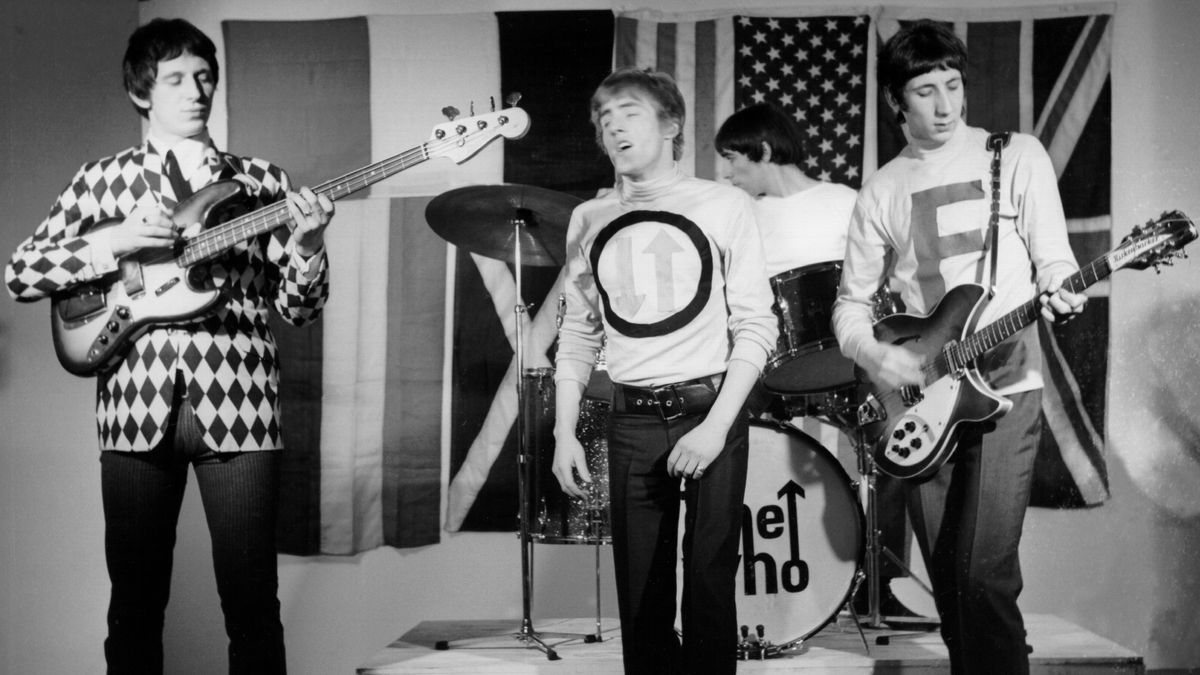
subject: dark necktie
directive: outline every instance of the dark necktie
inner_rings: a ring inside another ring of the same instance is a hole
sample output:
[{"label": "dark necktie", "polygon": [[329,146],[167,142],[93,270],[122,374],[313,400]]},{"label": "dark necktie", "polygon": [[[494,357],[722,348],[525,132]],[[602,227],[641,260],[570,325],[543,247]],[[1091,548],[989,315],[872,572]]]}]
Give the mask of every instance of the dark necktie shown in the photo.
[{"label": "dark necktie", "polygon": [[163,171],[170,183],[175,194],[177,202],[181,202],[185,199],[193,194],[193,192],[189,184],[183,177],[173,152],[168,151],[163,162]]}]

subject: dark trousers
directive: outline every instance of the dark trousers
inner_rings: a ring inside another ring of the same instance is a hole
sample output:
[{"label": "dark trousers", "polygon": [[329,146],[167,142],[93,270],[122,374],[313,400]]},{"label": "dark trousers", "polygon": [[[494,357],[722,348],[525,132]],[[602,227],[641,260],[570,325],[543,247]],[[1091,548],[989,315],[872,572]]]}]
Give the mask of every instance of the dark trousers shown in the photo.
[{"label": "dark trousers", "polygon": [[681,480],[667,474],[667,457],[677,441],[702,421],[703,415],[689,415],[670,421],[647,415],[614,414],[609,423],[609,464],[614,556],[625,673],[632,675],[689,675],[734,673],[736,669],[737,618],[735,580],[748,455],[748,425],[742,418],[730,431],[723,451],[698,480],[684,479],[683,590],[680,609],[683,645],[675,631],[677,551]]},{"label": "dark trousers", "polygon": [[1029,672],[1025,628],[1017,600],[1023,584],[1018,553],[1039,439],[1041,390],[1010,395],[1014,408],[983,434],[979,428],[965,434],[950,461],[931,480],[909,488],[909,506],[916,535],[928,566],[941,623],[942,636],[948,649],[953,673],[1021,675]]},{"label": "dark trousers", "polygon": [[149,452],[101,452],[102,499],[106,525],[105,538],[106,561],[112,586],[105,651],[109,674],[161,674],[163,670],[162,630],[170,586],[177,522],[190,464],[196,475],[211,538],[214,569],[229,642],[229,673],[234,674],[277,674],[286,670],[278,590],[275,533],[279,479],[279,452],[213,453],[203,443],[190,408],[184,408],[175,427],[160,446]]}]

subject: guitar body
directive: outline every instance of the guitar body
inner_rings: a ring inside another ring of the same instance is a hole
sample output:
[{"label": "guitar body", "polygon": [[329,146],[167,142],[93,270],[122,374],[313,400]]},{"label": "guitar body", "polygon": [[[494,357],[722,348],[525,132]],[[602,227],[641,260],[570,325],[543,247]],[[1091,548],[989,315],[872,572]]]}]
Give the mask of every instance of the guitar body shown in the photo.
[{"label": "guitar body", "polygon": [[[173,250],[143,250],[118,259],[118,270],[92,282],[75,286],[53,298],[51,316],[55,350],[61,364],[69,372],[83,377],[107,370],[122,359],[127,347],[153,325],[189,320],[210,312],[221,300],[221,289],[202,284],[194,273],[197,268],[185,266],[180,259],[182,244]],[[180,228],[199,222],[203,231],[246,210],[247,196],[240,182],[227,180],[210,184],[179,204],[172,219]],[[95,231],[120,224],[119,218],[97,222],[89,231]]]},{"label": "guitar body", "polygon": [[[1011,402],[992,391],[975,367],[971,365],[939,377],[922,388],[908,387],[898,391],[882,391],[869,386],[867,400],[860,409],[860,419],[874,419],[863,426],[868,438],[875,439],[872,446],[873,457],[880,470],[896,478],[922,480],[931,477],[954,451],[961,425],[968,422],[982,422],[1002,416],[1011,408]],[[973,328],[984,305],[984,288],[972,284],[952,288],[926,317],[898,313],[882,320],[874,326],[877,339],[898,345],[922,357],[927,364],[933,362],[947,344],[963,337]]]},{"label": "guitar body", "polygon": [[[207,313],[220,304],[222,293],[199,273],[211,261],[237,245],[292,221],[284,199],[250,212],[252,200],[241,182],[225,179],[208,185],[178,205],[171,218],[182,229],[200,222],[199,232],[189,232],[171,251],[143,251],[121,258],[116,272],[54,295],[52,305],[52,330],[56,352],[63,367],[73,374],[88,377],[120,363],[127,347],[153,325],[186,321]],[[457,111],[449,107],[451,121],[434,126],[429,139],[420,145],[313,187],[315,193],[335,201],[432,158],[445,157],[461,164],[497,138],[520,138],[528,131],[530,120],[525,110],[514,107],[466,118],[456,118]],[[98,221],[90,230],[115,226],[119,220]]]}]

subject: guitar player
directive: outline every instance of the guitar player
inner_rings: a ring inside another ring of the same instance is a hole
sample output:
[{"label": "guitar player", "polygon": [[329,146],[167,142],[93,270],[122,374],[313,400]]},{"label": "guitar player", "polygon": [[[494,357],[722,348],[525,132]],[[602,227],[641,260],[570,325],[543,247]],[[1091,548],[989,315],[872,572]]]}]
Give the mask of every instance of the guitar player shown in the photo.
[{"label": "guitar player", "polygon": [[[264,160],[228,154],[215,148],[206,129],[219,72],[213,41],[187,21],[156,19],[136,29],[129,40],[123,63],[125,88],[138,113],[149,122],[143,143],[81,167],[32,236],[20,244],[5,270],[9,293],[20,302],[33,302],[113,275],[128,255],[140,251],[169,251],[192,223],[175,223],[169,214],[190,194],[218,180],[233,179],[243,184],[249,209],[286,199],[292,223],[243,244],[208,267],[208,276],[226,292],[212,313],[197,318],[157,325],[139,336],[118,364],[97,374],[97,416],[106,555],[111,587],[105,654],[109,673],[162,673],[162,623],[169,592],[175,529],[190,464],[195,472],[211,535],[216,578],[229,639],[230,673],[285,673],[286,666],[277,581],[275,530],[282,444],[276,343],[267,324],[269,307],[294,326],[317,319],[328,293],[324,231],[334,213],[332,201],[305,188],[293,192],[285,172]],[[109,218],[120,224],[89,229]]]},{"label": "guitar player", "polygon": [[[854,359],[877,387],[923,386],[922,359],[912,350],[874,338],[870,299],[894,261],[893,285],[911,314],[929,314],[949,289],[970,282],[995,288],[977,324],[984,325],[1040,294],[1042,316],[1049,321],[1066,321],[1082,311],[1087,297],[1061,289],[1063,279],[1078,270],[1068,242],[1055,171],[1046,152],[1034,137],[1017,133],[1002,147],[997,196],[992,191],[993,150],[988,147],[989,132],[967,125],[964,116],[967,56],[964,44],[945,25],[924,21],[905,26],[887,42],[878,57],[878,78],[885,99],[903,125],[908,142],[902,153],[865,180],[853,213],[839,295],[833,315],[834,330],[844,355]],[[983,358],[979,368],[990,385],[1013,403],[1010,411],[990,424],[967,426],[950,461],[928,480],[908,482],[910,515],[932,579],[942,632],[954,673],[1029,673],[1024,623],[1017,602],[1022,585],[1018,551],[1037,447],[1042,380],[1036,330],[1021,331]],[[995,257],[992,253],[992,208],[998,207]]]}]

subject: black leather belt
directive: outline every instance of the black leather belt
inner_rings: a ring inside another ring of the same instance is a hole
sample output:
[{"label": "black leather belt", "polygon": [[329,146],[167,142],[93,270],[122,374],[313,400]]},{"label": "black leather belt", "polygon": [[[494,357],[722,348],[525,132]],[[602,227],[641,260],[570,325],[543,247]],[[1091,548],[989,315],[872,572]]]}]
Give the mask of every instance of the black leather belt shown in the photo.
[{"label": "black leather belt", "polygon": [[645,388],[613,383],[613,413],[656,415],[665,420],[671,420],[687,414],[695,414],[707,412],[716,400],[722,378],[719,374],[653,388]]}]

